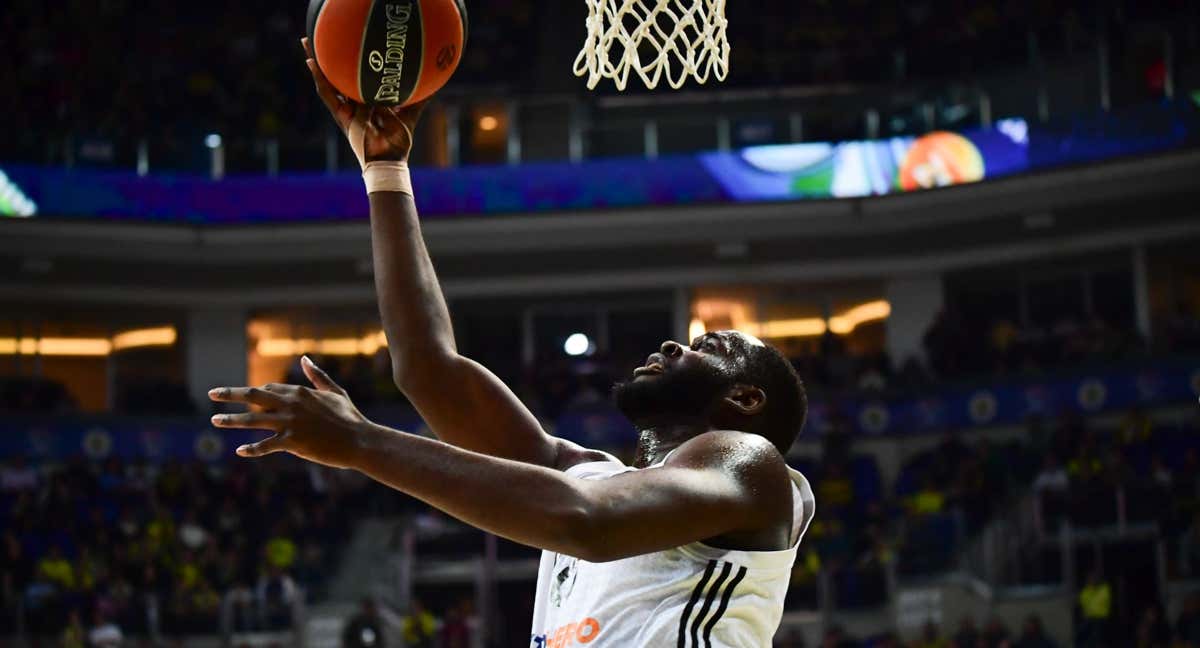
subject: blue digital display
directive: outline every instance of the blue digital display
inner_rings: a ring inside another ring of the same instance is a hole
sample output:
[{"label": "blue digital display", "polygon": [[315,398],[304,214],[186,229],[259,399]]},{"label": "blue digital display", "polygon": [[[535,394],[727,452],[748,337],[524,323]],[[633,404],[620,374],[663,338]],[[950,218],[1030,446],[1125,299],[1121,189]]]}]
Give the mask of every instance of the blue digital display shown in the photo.
[{"label": "blue digital display", "polygon": [[[1200,127],[1196,106],[1184,100],[1094,116],[1057,126],[1040,126],[1018,119],[1000,120],[992,128],[866,141],[759,146],[732,151],[665,157],[653,160],[635,158],[592,161],[413,170],[418,206],[425,218],[579,211],[620,208],[865,197],[923,190],[1136,155],[1167,151],[1195,144]],[[215,181],[199,175],[157,174],[141,177],[131,171],[103,171],[3,165],[6,175],[0,185],[0,213],[51,218],[95,218],[223,224],[366,219],[367,211],[362,181],[356,174],[289,174],[278,177],[234,176]]]}]

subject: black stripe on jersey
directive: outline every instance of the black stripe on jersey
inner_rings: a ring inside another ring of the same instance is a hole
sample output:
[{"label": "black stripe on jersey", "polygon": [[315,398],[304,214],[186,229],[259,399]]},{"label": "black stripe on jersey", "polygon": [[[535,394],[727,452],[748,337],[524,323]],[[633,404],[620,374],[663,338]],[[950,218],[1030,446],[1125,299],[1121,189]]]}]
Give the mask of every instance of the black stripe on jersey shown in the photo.
[{"label": "black stripe on jersey", "polygon": [[717,562],[716,560],[710,560],[701,579],[693,590],[689,601],[683,611],[679,627],[677,648],[684,648],[687,624],[690,615],[696,603],[700,597],[715,569]]},{"label": "black stripe on jersey", "polygon": [[721,573],[714,583],[709,589],[704,603],[695,619],[693,620],[690,632],[691,636],[692,644],[695,648],[699,646],[699,629],[702,622],[707,615],[721,587],[729,576],[733,566],[732,563],[725,562]]},{"label": "black stripe on jersey", "polygon": [[727,610],[733,592],[747,574],[747,568],[742,565],[734,577],[726,587],[719,606],[716,612],[705,626],[703,635],[706,648],[711,648],[711,634],[713,629],[719,620]]}]

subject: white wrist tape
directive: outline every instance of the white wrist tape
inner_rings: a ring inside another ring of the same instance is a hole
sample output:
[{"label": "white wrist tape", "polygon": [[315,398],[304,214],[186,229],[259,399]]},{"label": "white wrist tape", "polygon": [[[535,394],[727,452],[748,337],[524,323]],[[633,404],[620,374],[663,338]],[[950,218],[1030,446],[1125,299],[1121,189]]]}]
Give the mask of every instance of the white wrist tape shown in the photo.
[{"label": "white wrist tape", "polygon": [[363,177],[368,194],[380,192],[397,192],[414,197],[410,173],[406,162],[400,161],[374,161],[366,163],[363,173]]},{"label": "white wrist tape", "polygon": [[355,114],[349,125],[346,135],[348,140],[355,155],[360,164],[360,168],[365,169],[366,165],[365,156],[365,127],[366,121],[369,111],[365,106],[358,106]]}]

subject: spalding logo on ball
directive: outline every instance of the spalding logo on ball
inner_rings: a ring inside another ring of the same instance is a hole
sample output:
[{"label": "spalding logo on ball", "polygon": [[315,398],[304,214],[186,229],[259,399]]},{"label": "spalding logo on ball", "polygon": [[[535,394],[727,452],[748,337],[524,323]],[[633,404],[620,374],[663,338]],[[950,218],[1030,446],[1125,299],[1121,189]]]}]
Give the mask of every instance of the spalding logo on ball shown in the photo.
[{"label": "spalding logo on ball", "polygon": [[467,36],[467,15],[463,0],[311,0],[308,9],[308,32],[316,62],[326,77],[341,94],[353,101],[369,105],[404,106],[424,100],[444,86],[458,66]]}]

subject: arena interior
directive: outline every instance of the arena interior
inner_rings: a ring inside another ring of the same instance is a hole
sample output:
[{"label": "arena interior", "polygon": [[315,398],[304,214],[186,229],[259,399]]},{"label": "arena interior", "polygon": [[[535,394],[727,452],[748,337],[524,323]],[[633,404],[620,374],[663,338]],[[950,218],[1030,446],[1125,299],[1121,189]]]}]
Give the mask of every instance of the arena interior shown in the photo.
[{"label": "arena interior", "polygon": [[[786,460],[812,480],[818,509],[795,564],[775,647],[1200,647],[1200,3],[1183,1],[729,2],[730,76],[674,90],[588,88],[571,70],[587,16],[582,0],[469,1],[470,35],[458,73],[425,111],[410,164],[426,239],[448,300],[460,351],[500,375],[554,435],[630,458],[636,433],[610,404],[609,389],[665,340],[736,327],[785,351],[809,388],[809,420]],[[370,419],[419,435],[429,432],[395,385],[374,296],[369,227],[357,162],[314,94],[298,42],[306,19],[302,2],[97,3],[12,1],[0,21],[10,63],[0,111],[0,477],[0,646],[251,646],[481,648],[527,646],[539,552],[470,527],[353,471],[324,469],[283,453],[250,463],[232,450],[257,434],[213,429],[208,389],[217,385],[308,384],[297,359],[307,353],[340,382]]]}]

